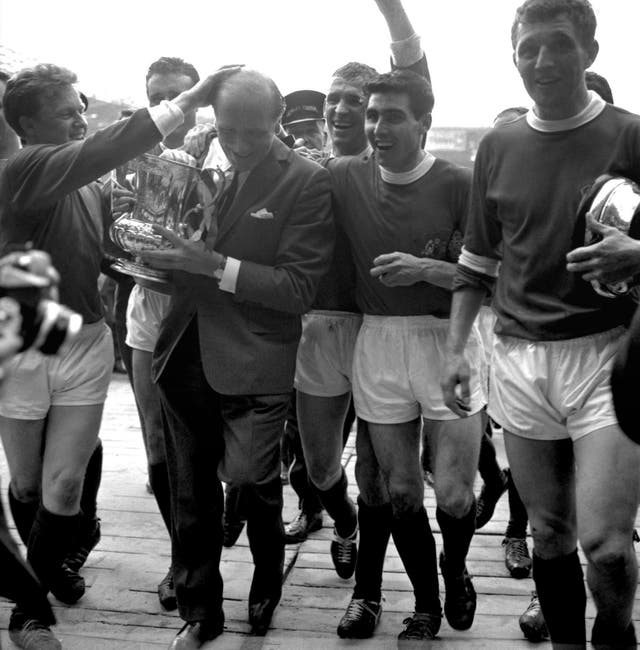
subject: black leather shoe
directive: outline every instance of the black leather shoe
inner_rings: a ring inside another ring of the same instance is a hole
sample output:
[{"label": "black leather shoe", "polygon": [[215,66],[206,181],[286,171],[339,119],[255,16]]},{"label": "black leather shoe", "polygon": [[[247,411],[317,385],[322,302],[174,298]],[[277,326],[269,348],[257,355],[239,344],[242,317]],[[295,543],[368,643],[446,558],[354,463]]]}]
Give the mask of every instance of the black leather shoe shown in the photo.
[{"label": "black leather shoe", "polygon": [[529,577],[532,566],[532,561],[528,550],[526,538],[505,537],[502,542],[505,555],[505,565],[513,578],[520,579]]},{"label": "black leather shoe", "polygon": [[200,648],[207,642],[219,636],[223,632],[224,626],[223,621],[201,621],[197,622],[186,623],[174,639],[168,650],[196,650]]},{"label": "black leather shoe", "polygon": [[285,533],[284,537],[287,544],[300,543],[305,541],[310,533],[321,530],[323,521],[322,512],[307,513],[301,510],[295,519],[285,526]]},{"label": "black leather shoe", "polygon": [[442,551],[440,557],[440,567],[445,586],[445,596],[444,613],[449,624],[453,629],[463,631],[469,629],[473,623],[476,607],[476,594],[470,577],[465,566],[463,573],[459,575],[453,575],[447,569],[446,559]]},{"label": "black leather shoe", "polygon": [[254,603],[249,602],[249,622],[251,626],[251,634],[255,636],[265,636],[270,625],[273,614],[280,600],[281,594],[278,594]]},{"label": "black leather shoe", "polygon": [[534,643],[538,643],[548,638],[549,634],[544,618],[537,594],[534,590],[530,602],[525,612],[519,618],[519,625],[526,639]]}]

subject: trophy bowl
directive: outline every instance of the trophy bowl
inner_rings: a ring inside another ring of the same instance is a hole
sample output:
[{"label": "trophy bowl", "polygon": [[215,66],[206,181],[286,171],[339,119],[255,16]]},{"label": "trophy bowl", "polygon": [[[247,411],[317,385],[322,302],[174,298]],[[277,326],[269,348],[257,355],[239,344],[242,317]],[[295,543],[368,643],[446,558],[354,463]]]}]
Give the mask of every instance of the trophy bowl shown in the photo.
[{"label": "trophy bowl", "polygon": [[[588,208],[589,212],[597,222],[614,227],[624,234],[636,239],[640,239],[640,187],[630,179],[620,176],[603,175],[596,180],[591,189]],[[592,279],[592,286],[597,293],[605,297],[613,298],[630,294],[637,299],[637,289],[632,287],[632,278],[611,284],[605,284]],[[587,229],[585,236],[585,245],[596,243],[601,238]]]},{"label": "trophy bowl", "polygon": [[[134,196],[134,205],[132,211],[121,215],[111,224],[110,237],[120,248],[131,255],[132,259],[120,258],[112,265],[114,269],[131,276],[162,283],[169,283],[169,272],[152,268],[140,260],[139,253],[143,251],[173,248],[171,244],[153,229],[153,225],[160,225],[172,231],[180,237],[184,237],[186,228],[185,217],[194,210],[188,210],[188,203],[199,178],[199,171],[196,167],[174,160],[149,154],[144,154],[128,163],[127,185],[132,189]],[[116,176],[113,181],[123,185],[124,179]]]}]

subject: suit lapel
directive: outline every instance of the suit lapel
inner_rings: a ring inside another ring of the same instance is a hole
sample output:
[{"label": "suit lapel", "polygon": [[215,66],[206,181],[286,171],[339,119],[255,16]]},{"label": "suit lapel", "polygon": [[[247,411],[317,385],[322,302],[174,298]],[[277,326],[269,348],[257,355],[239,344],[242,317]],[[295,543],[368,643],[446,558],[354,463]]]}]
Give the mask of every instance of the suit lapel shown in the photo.
[{"label": "suit lapel", "polygon": [[[268,195],[275,185],[278,178],[284,171],[279,161],[287,160],[291,152],[283,143],[276,139],[265,159],[252,170],[233,200],[220,225],[216,241],[217,245],[233,227],[240,217],[252,206]],[[266,207],[260,204],[258,208]]]}]

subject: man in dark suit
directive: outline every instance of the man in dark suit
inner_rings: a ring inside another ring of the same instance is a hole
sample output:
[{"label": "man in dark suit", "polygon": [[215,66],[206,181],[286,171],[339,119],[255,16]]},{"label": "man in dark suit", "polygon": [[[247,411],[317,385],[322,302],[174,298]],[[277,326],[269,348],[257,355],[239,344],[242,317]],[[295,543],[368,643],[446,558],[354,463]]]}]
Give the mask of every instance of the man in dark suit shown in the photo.
[{"label": "man in dark suit", "polygon": [[320,279],[327,269],[333,245],[329,177],[324,169],[289,150],[276,136],[284,104],[275,82],[255,71],[235,69],[211,100],[216,114],[219,142],[233,169],[233,177],[219,211],[209,222],[201,241],[179,239],[167,230],[161,232],[175,248],[143,255],[148,264],[175,271],[176,283],[169,314],[163,322],[154,356],[154,373],[158,379],[170,429],[166,442],[172,493],[174,575],[180,615],[188,622],[173,642],[172,648],[197,648],[223,631],[222,586],[219,565],[222,543],[222,494],[220,479],[241,489],[240,509],[247,520],[247,531],[255,567],[249,598],[249,620],[254,634],[265,634],[281,594],[284,555],[279,444],[293,383],[296,353],[301,330],[300,315],[309,309]]}]

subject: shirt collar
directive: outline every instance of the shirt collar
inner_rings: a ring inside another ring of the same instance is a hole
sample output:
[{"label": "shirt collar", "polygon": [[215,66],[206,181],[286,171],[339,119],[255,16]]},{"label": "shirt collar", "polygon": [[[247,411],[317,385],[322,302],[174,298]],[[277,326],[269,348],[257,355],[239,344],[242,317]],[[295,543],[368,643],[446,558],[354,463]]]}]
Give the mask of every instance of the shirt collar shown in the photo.
[{"label": "shirt collar", "polygon": [[586,107],[577,114],[571,117],[559,120],[544,120],[540,118],[534,113],[533,109],[529,110],[526,116],[527,123],[535,130],[545,132],[556,132],[572,130],[577,128],[591,121],[601,114],[606,107],[606,102],[593,90],[588,91],[589,97],[589,101]]},{"label": "shirt collar", "polygon": [[395,173],[379,165],[382,180],[388,183],[396,185],[406,185],[414,182],[428,173],[433,166],[436,160],[435,155],[425,151],[425,155],[415,168],[410,171]]}]

